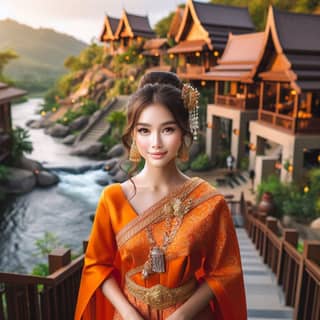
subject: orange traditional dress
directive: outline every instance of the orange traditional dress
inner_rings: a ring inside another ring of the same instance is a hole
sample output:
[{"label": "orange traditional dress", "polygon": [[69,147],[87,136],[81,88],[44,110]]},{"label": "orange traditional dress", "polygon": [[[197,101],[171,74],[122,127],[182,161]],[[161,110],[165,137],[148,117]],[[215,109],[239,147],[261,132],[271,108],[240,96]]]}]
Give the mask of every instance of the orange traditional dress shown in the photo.
[{"label": "orange traditional dress", "polygon": [[[116,183],[106,187],[102,193],[97,208],[94,222],[86,253],[75,316],[75,320],[113,320],[122,319],[120,315],[103,295],[100,286],[112,273],[129,301],[138,311],[144,319],[157,320],[165,319],[184,303],[196,290],[201,282],[206,281],[212,290],[214,297],[208,306],[194,318],[198,320],[212,319],[217,320],[247,320],[245,292],[238,242],[229,209],[223,197],[210,184],[199,178],[192,178],[140,215],[137,214],[126,197],[120,184]],[[146,261],[150,261],[150,231],[155,242],[161,247],[165,235],[172,238],[164,253],[165,272],[152,272],[143,278]],[[170,226],[174,228],[175,234],[167,230]]]}]

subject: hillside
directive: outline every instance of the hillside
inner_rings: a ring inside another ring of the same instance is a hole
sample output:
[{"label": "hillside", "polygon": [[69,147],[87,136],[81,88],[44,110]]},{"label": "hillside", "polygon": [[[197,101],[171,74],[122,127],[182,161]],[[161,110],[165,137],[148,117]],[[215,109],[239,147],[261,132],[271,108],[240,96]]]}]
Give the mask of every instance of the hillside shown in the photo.
[{"label": "hillside", "polygon": [[7,49],[13,49],[19,56],[19,58],[11,61],[5,69],[5,75],[14,80],[21,87],[35,91],[42,91],[50,87],[57,78],[66,72],[63,63],[66,58],[71,55],[78,55],[87,45],[87,44],[68,35],[56,32],[55,30],[41,28],[37,29],[18,23],[13,20],[8,19],[4,20],[0,20],[0,50]]}]

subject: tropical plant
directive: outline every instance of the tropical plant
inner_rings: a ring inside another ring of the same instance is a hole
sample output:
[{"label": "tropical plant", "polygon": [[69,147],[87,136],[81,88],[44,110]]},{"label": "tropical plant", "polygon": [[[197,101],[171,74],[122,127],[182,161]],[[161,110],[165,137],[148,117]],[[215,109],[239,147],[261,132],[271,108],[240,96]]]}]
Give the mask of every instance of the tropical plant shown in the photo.
[{"label": "tropical plant", "polygon": [[16,128],[12,129],[11,133],[12,145],[11,152],[11,156],[14,162],[16,162],[20,160],[24,153],[24,152],[30,154],[33,150],[32,142],[29,140],[30,136],[28,131],[25,129],[21,127],[17,126]]},{"label": "tropical plant", "polygon": [[112,111],[107,117],[107,121],[110,123],[113,137],[114,137],[117,139],[118,139],[122,136],[125,124],[126,124],[126,116],[124,112],[120,111]]},{"label": "tropical plant", "polygon": [[211,165],[209,158],[207,154],[200,154],[195,158],[196,159],[192,161],[190,166],[191,170],[196,171],[204,171],[210,169]]}]

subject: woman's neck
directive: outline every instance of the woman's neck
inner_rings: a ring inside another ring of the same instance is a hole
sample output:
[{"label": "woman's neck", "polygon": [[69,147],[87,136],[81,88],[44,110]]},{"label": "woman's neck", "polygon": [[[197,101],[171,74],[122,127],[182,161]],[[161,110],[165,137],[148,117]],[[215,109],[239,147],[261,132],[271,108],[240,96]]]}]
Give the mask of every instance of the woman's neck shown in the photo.
[{"label": "woman's neck", "polygon": [[171,161],[167,166],[158,168],[156,167],[150,166],[146,163],[144,167],[140,173],[136,177],[136,181],[138,185],[142,188],[146,188],[153,192],[158,191],[166,191],[173,187],[177,186],[186,181],[188,177],[182,173],[177,167],[175,161]]}]

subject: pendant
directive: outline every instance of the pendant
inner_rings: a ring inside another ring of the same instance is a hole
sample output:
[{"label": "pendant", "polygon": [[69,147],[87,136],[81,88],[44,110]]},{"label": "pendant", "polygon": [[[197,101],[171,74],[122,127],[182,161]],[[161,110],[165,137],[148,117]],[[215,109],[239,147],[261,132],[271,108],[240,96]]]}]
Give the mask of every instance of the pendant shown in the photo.
[{"label": "pendant", "polygon": [[151,262],[151,268],[153,272],[161,273],[165,272],[165,257],[164,253],[162,249],[158,247],[153,247],[151,250],[150,254]]}]

